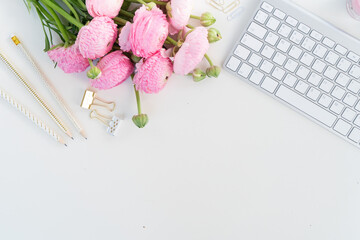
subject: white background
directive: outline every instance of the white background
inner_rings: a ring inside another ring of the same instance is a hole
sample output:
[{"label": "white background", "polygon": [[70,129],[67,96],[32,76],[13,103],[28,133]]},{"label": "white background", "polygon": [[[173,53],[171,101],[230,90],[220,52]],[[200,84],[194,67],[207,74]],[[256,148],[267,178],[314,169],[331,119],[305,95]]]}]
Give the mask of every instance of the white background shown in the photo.
[{"label": "white background", "polygon": [[[150,117],[149,125],[141,130],[132,125],[131,118],[136,112],[135,98],[129,81],[110,91],[99,92],[100,97],[118,103],[117,114],[122,114],[127,118],[118,137],[110,137],[101,123],[89,118],[89,112],[79,107],[83,93],[89,84],[84,74],[65,75],[60,69],[53,69],[53,64],[43,52],[43,33],[35,12],[28,13],[22,0],[0,0],[0,50],[34,83],[45,98],[51,98],[29,65],[9,39],[10,33],[17,33],[80,119],[89,135],[87,142],[77,135],[67,148],[58,144],[3,101],[0,101],[0,239],[7,240],[96,240],[100,239],[115,240],[223,240],[244,239],[248,240],[269,239],[279,240],[298,239],[339,239],[360,240],[360,150],[241,81],[224,72],[219,79],[210,79],[195,84],[190,77],[173,76],[161,94],[142,96],[143,109]],[[360,37],[360,22],[351,19],[346,12],[345,0],[296,0],[297,3],[357,37]],[[256,0],[243,0],[242,5],[248,10],[238,19],[228,23],[224,14],[215,11],[218,21],[215,26],[221,30],[225,40],[213,45],[209,53],[220,66],[257,2]],[[0,64],[0,85],[57,129],[49,118],[13,76]],[[201,0],[194,2],[194,15],[212,9]]]}]

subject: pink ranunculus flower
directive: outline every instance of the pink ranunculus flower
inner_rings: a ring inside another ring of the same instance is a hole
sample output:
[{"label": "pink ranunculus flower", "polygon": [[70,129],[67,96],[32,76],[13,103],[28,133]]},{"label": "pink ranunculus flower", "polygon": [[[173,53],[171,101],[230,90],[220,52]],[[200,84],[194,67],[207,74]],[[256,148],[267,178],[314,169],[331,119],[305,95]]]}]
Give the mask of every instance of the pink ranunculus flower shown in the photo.
[{"label": "pink ranunculus flower", "polygon": [[57,63],[57,67],[58,66],[66,73],[77,73],[85,71],[89,66],[89,64],[88,59],[84,58],[81,54],[76,44],[66,48],[64,47],[59,47],[49,51],[47,53],[51,60]]},{"label": "pink ranunculus flower", "polygon": [[108,17],[113,18],[117,16],[118,15],[124,0],[86,0],[86,5],[88,13],[93,17],[107,16]]},{"label": "pink ranunculus flower", "polygon": [[137,90],[142,92],[149,93],[157,93],[164,88],[168,80],[171,76],[173,72],[173,65],[171,61],[165,54],[165,50],[163,49],[145,60],[141,60],[136,66],[136,74],[133,81],[135,85]]},{"label": "pink ranunculus flower", "polygon": [[171,9],[170,20],[170,31],[171,35],[176,33],[182,29],[187,25],[190,18],[191,13],[192,9],[192,0],[171,0],[170,5]]},{"label": "pink ranunculus flower", "polygon": [[157,7],[153,7],[151,10],[147,10],[146,6],[142,6],[141,8],[136,11],[135,16],[133,20],[133,24],[127,24],[123,29],[120,34],[119,39],[119,44],[122,50],[129,51],[129,45],[132,51],[136,56],[146,58],[151,56],[161,49],[168,35],[168,31],[169,25],[166,19],[166,15]]},{"label": "pink ranunculus flower", "polygon": [[117,26],[111,18],[107,17],[95,17],[89,24],[81,28],[78,35],[77,40],[77,44],[79,45],[79,49],[84,58],[95,59],[100,58],[104,56],[111,51],[114,44],[116,40],[118,31]]},{"label": "pink ranunculus flower", "polygon": [[207,37],[208,35],[208,30],[203,27],[198,27],[187,35],[186,39],[177,53],[174,58],[174,73],[181,75],[186,75],[193,71],[196,67],[201,61],[209,48],[210,45]]},{"label": "pink ranunculus flower", "polygon": [[126,80],[132,74],[134,70],[134,66],[130,59],[123,54],[122,51],[115,51],[105,56],[105,57],[100,60],[97,66],[101,71],[101,74],[99,78],[91,80],[91,85],[96,88],[104,90],[106,89],[110,89],[117,86]]}]

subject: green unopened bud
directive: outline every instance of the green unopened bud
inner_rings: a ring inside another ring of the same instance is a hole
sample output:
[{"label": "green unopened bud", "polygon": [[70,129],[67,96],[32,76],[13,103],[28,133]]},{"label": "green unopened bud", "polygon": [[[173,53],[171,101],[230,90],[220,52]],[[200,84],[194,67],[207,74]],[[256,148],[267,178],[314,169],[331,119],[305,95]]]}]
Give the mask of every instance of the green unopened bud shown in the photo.
[{"label": "green unopened bud", "polygon": [[96,79],[100,77],[101,75],[101,71],[98,67],[94,66],[87,72],[87,74],[88,78],[92,79]]},{"label": "green unopened bud", "polygon": [[208,27],[214,24],[216,21],[215,17],[209,12],[206,12],[202,14],[200,18],[201,25],[205,27]]},{"label": "green unopened bud", "polygon": [[192,74],[193,78],[193,79],[195,82],[199,82],[205,79],[206,77],[206,73],[200,69],[198,68],[194,70]]},{"label": "green unopened bud", "polygon": [[170,17],[168,18],[172,18],[172,11],[171,4],[169,1],[166,5],[167,15]]},{"label": "green unopened bud", "polygon": [[135,63],[141,62],[139,61],[143,58],[137,56],[133,54],[131,56],[131,60]]},{"label": "green unopened bud", "polygon": [[156,4],[153,2],[151,2],[147,4],[147,8],[148,10],[152,10],[152,8],[156,7]]},{"label": "green unopened bud", "polygon": [[135,125],[140,128],[144,128],[147,125],[148,121],[148,116],[145,114],[142,114],[138,115],[134,115],[132,119]]},{"label": "green unopened bud", "polygon": [[217,78],[220,74],[221,72],[221,68],[217,66],[212,66],[210,67],[206,70],[206,73],[208,77],[213,77]]},{"label": "green unopened bud", "polygon": [[218,41],[222,39],[222,37],[220,33],[220,31],[215,28],[211,28],[209,29],[208,30],[208,39],[209,43],[213,43]]}]

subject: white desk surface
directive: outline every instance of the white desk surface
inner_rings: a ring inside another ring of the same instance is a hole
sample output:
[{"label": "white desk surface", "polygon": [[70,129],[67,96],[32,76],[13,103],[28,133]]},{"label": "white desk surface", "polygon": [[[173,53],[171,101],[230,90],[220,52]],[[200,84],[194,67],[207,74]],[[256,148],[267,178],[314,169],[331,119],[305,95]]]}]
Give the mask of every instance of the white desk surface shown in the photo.
[{"label": "white desk surface", "polygon": [[[39,21],[33,12],[30,16],[22,1],[0,0],[0,49],[41,89],[41,93],[49,99],[51,98],[19,51],[9,40],[10,33],[17,33],[79,117],[88,132],[89,141],[82,140],[77,134],[67,148],[60,146],[2,100],[0,104],[0,239],[9,240],[96,240],[100,239],[115,240],[229,240],[240,239],[253,240],[266,239],[281,240],[360,239],[360,150],[241,81],[223,72],[220,78],[197,83],[186,77],[173,77],[164,91],[157,95],[143,96],[143,108],[150,118],[149,126],[141,130],[134,127],[130,119],[136,111],[135,98],[129,82],[109,91],[99,93],[100,97],[118,102],[118,113],[124,114],[127,119],[118,137],[110,137],[100,123],[89,119],[88,112],[79,107],[83,93],[89,84],[84,74],[66,75],[59,69],[53,69],[53,64],[43,52],[43,34]],[[299,4],[348,32],[360,38],[360,24],[346,15],[345,0],[295,0]],[[222,13],[217,13],[218,21],[216,27],[221,29],[224,40],[212,46],[210,54],[217,64],[221,64],[238,35],[237,29],[248,19],[249,11],[230,24]],[[0,85],[23,102],[55,127],[47,116],[1,63],[0,68]],[[210,9],[202,0],[196,0],[194,10],[195,15]],[[257,1],[243,0],[242,5],[250,10]]]}]

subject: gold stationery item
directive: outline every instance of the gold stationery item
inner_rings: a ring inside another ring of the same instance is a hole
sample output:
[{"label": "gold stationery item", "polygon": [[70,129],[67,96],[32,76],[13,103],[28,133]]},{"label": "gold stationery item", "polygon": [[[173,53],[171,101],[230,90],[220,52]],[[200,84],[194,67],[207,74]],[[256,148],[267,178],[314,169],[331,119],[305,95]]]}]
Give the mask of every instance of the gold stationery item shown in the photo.
[{"label": "gold stationery item", "polygon": [[60,128],[62,131],[66,133],[69,137],[73,139],[73,137],[71,133],[61,120],[54,112],[45,102],[38,94],[36,90],[32,87],[28,81],[26,81],[7,59],[6,59],[4,55],[0,53],[0,58],[4,63],[25,87],[32,95],[38,102],[41,106],[56,123]]},{"label": "gold stationery item", "polygon": [[105,116],[100,114],[95,110],[93,110],[90,114],[90,118],[99,120],[100,121],[105,125],[108,127],[107,130],[107,132],[113,136],[115,136],[118,134],[120,127],[121,124],[123,120],[116,116],[110,117]]},{"label": "gold stationery item", "polygon": [[57,133],[41,120],[25,107],[21,104],[15,99],[2,89],[0,87],[0,97],[2,98],[15,108],[30,120],[40,128],[44,130],[44,131],[58,142],[66,146],[67,146],[65,142]]},{"label": "gold stationery item", "polygon": [[91,110],[95,108],[93,107],[102,107],[107,109],[111,112],[113,112],[115,110],[115,106],[116,106],[114,102],[108,102],[101,100],[100,99],[96,97],[96,93],[90,90],[86,90],[85,92],[81,103],[81,107],[87,109]]},{"label": "gold stationery item", "polygon": [[15,45],[18,46],[27,59],[38,74],[42,80],[47,89],[49,90],[57,102],[58,104],[66,114],[78,131],[85,139],[87,139],[86,135],[84,131],[78,121],[70,110],[69,108],[63,99],[56,90],[54,86],[52,84],[45,76],[42,72],[29,53],[23,46],[23,45],[16,35],[12,35],[11,39],[12,39]]}]

